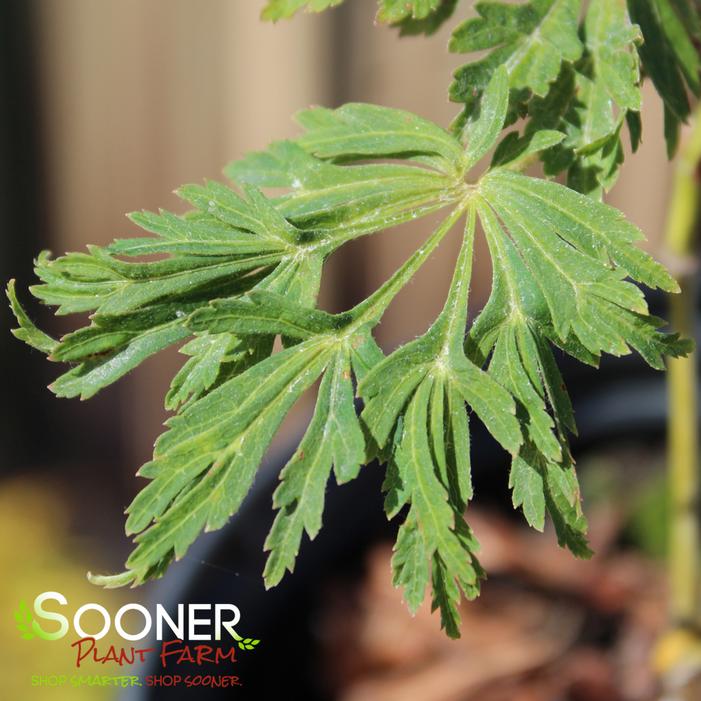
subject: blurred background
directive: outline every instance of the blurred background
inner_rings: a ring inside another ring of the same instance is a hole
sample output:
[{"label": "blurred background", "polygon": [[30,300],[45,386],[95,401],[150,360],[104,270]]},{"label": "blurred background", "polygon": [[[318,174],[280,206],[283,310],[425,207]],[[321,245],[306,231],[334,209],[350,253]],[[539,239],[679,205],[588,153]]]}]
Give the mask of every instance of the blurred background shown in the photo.
[{"label": "blurred background", "polygon": [[[410,110],[447,126],[458,109],[445,98],[451,72],[462,59],[445,51],[449,28],[430,38],[400,38],[394,30],[374,24],[375,0],[353,0],[323,15],[303,14],[278,26],[259,22],[259,0],[1,0],[0,9],[0,278],[17,277],[21,297],[40,326],[57,335],[72,327],[72,319],[56,318],[29,301],[33,256],[46,247],[57,255],[139,232],[123,215],[138,209],[185,209],[172,192],[180,184],[218,178],[225,163],[297,132],[290,115],[311,104],[335,106],[347,101],[367,101]],[[624,426],[625,441],[601,428],[602,443],[583,446],[584,481],[592,495],[593,535],[602,555],[591,564],[573,563],[555,550],[553,537],[531,542],[506,516],[506,470],[489,470],[481,476],[490,509],[475,513],[475,529],[484,542],[485,563],[495,577],[494,589],[466,617],[466,635],[461,643],[447,643],[426,610],[413,622],[389,584],[388,552],[382,527],[363,540],[355,576],[328,585],[310,627],[316,642],[294,677],[317,677],[319,698],[410,699],[652,699],[654,681],[641,668],[664,616],[664,587],[655,558],[664,551],[662,467],[663,389],[658,378],[647,396],[647,373],[637,389],[643,420]],[[88,403],[55,399],[46,388],[57,370],[9,335],[10,318],[3,307],[0,339],[6,391],[0,410],[0,563],[3,610],[0,642],[6,699],[114,698],[109,690],[29,689],[29,674],[63,673],[74,664],[72,651],[18,638],[10,614],[19,601],[53,588],[78,601],[148,600],[154,590],[104,593],[86,584],[84,571],[118,571],[130,547],[123,533],[123,511],[139,487],[133,473],[148,458],[165,416],[162,401],[170,379],[183,359],[176,351],[159,355]],[[658,252],[673,168],[665,156],[661,106],[651,89],[645,90],[643,146],[608,198],[647,233],[649,249]],[[346,308],[382,283],[428,232],[420,225],[367,238],[346,248],[326,267],[321,305],[331,311]],[[442,305],[456,249],[447,241],[393,305],[379,329],[379,341],[387,350],[425,330]],[[223,540],[204,559],[182,564],[181,577],[216,579],[238,567]],[[579,370],[573,385],[574,401],[592,401],[591,388],[621,377],[629,366],[612,364],[600,376]],[[478,248],[473,301],[476,310],[489,293],[489,256]],[[288,424],[276,450],[282,451],[306,420],[304,407]],[[583,590],[599,577],[606,580],[592,602]],[[632,614],[625,608],[633,590],[646,607]],[[270,523],[269,494],[262,486],[263,521]],[[263,536],[250,537],[249,549],[259,552]],[[333,542],[327,547],[355,552],[346,542]],[[464,2],[456,19],[471,14],[470,2]],[[479,658],[492,645],[501,655]],[[615,507],[625,496],[631,514]],[[317,579],[326,571],[323,558],[314,573]],[[547,608],[556,591],[560,609]],[[276,663],[259,650],[269,669]],[[546,570],[553,581],[537,580]]]}]

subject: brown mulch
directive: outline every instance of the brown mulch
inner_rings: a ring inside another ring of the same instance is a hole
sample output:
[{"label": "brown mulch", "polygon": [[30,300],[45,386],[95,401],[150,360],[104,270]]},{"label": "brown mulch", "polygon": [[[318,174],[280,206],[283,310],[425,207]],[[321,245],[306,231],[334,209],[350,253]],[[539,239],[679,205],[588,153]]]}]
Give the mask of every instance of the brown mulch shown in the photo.
[{"label": "brown mulch", "polygon": [[653,647],[666,623],[664,579],[661,567],[635,552],[616,547],[620,524],[612,509],[603,508],[590,516],[592,544],[597,554],[591,561],[579,561],[555,545],[553,534],[540,535],[493,514],[470,509],[469,520],[482,545],[481,561],[489,575],[479,600],[462,604],[462,638],[452,642],[440,631],[438,614],[431,614],[428,601],[412,619],[398,591],[391,585],[391,545],[380,545],[369,553],[365,578],[357,585],[338,585],[329,594],[318,632],[326,652],[327,683],[335,698],[347,701],[652,701],[660,692],[650,665]]}]

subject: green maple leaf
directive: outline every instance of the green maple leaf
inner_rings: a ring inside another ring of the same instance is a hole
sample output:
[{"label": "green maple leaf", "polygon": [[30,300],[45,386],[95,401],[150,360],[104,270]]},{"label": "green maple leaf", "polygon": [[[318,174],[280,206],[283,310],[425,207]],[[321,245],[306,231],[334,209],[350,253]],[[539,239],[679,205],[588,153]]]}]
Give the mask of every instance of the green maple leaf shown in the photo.
[{"label": "green maple leaf", "polygon": [[701,36],[701,28],[697,9],[690,0],[627,0],[632,19],[640,26],[644,41],[639,50],[645,72],[650,76],[664,103],[665,111],[665,135],[670,156],[675,152],[678,141],[680,124],[686,121],[690,114],[690,106],[687,94],[687,88],[697,96],[701,93],[700,71],[701,61],[696,47]]},{"label": "green maple leaf", "polygon": [[[34,326],[9,285],[8,296],[19,325],[14,334],[55,361],[74,365],[52,385],[59,396],[91,396],[161,349],[179,342],[188,358],[172,382],[165,404],[175,412],[139,474],[149,481],[129,507],[126,529],[136,542],[122,575],[90,577],[104,586],[138,584],[162,575],[202,532],[222,528],[239,509],[283,420],[303,395],[318,385],[314,415],[274,494],[276,518],[264,546],[269,553],[264,576],[271,587],[293,568],[305,533],[313,539],[321,527],[327,481],[348,482],[375,456],[386,464],[385,507],[389,518],[403,516],[392,561],[393,579],[415,611],[428,590],[449,636],[459,636],[459,599],[477,596],[483,572],[477,557],[478,546],[466,519],[472,495],[469,424],[478,418],[512,458],[510,481],[514,504],[538,530],[549,517],[561,544],[582,558],[590,555],[568,435],[576,430],[572,408],[553,356],[552,346],[595,366],[603,354],[639,353],[651,366],[662,369],[665,357],[687,354],[691,344],[659,330],[664,322],[650,315],[641,286],[677,292],[675,279],[637,245],[643,234],[615,209],[564,186],[518,172],[532,159],[568,155],[564,170],[600,164],[605,140],[618,136],[622,114],[638,114],[637,34],[621,4],[590,3],[581,43],[576,26],[578,3],[565,0],[535,0],[525,4],[479,3],[480,16],[459,27],[453,43],[462,50],[493,49],[459,74],[478,90],[469,100],[458,138],[430,121],[401,110],[356,103],[335,109],[313,108],[297,115],[304,133],[226,167],[233,187],[213,182],[182,187],[178,194],[193,208],[187,214],[139,213],[132,217],[149,235],[55,258],[40,254],[33,295],[62,314],[91,312],[88,324],[55,341]],[[368,298],[339,315],[316,308],[326,259],[347,242],[440,212],[442,219],[413,254]],[[385,356],[372,337],[389,304],[460,222],[463,240],[444,307],[426,333]],[[479,224],[485,235],[494,274],[488,303],[466,330],[475,233]],[[441,11],[441,2],[382,3],[388,22],[424,21]],[[531,112],[531,125],[500,142],[488,169],[475,173],[513,115],[515,94]],[[269,3],[284,15],[306,3]],[[241,638],[240,647],[251,650],[258,641]],[[145,262],[136,259],[155,253],[161,258]],[[539,108],[552,122],[537,122]],[[276,188],[274,197],[259,188]]]},{"label": "green maple leaf", "polygon": [[453,32],[449,47],[452,52],[467,53],[489,50],[486,56],[456,69],[450,90],[451,100],[465,103],[467,116],[476,109],[481,95],[497,67],[504,66],[507,70],[513,100],[518,104],[522,97],[532,94],[545,97],[551,83],[557,78],[563,61],[576,61],[582,53],[582,45],[577,32],[577,17],[581,0],[532,0],[521,5],[499,2],[479,2],[474,6],[479,16],[465,21]]},{"label": "green maple leaf", "polygon": [[525,92],[521,109],[527,120],[523,133],[510,132],[496,150],[494,165],[504,164],[526,150],[531,142],[554,129],[564,134],[557,143],[544,150],[541,157],[546,175],[553,175],[567,171],[567,184],[574,189],[598,198],[615,183],[623,158],[621,132],[624,124],[628,123],[634,151],[640,142],[640,127],[639,112],[641,107],[639,51],[642,43],[640,29],[631,22],[625,0],[593,0],[588,6],[579,34],[582,46],[581,56],[575,57],[572,52],[566,60],[551,63],[551,82],[539,91]]},{"label": "green maple leaf", "polygon": [[555,154],[546,164],[547,172],[557,172],[558,166],[548,168],[553,162],[562,161],[563,156],[570,161],[568,172],[568,184],[581,192],[598,194],[614,185],[623,157],[623,148],[620,135],[622,126],[626,119],[634,118],[641,109],[640,76],[638,48],[642,38],[638,27],[631,23],[624,0],[594,0],[589,6],[583,28],[585,47],[584,57],[573,67],[572,92],[569,105],[561,123],[555,127],[568,134],[560,148],[570,151],[569,157],[563,153]]}]

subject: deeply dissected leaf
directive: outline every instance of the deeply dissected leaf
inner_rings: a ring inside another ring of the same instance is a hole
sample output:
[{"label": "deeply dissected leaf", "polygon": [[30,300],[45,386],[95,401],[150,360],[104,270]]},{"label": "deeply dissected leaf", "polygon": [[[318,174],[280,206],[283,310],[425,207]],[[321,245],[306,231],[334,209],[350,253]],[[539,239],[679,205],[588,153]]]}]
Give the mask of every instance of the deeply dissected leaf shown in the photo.
[{"label": "deeply dissected leaf", "polygon": [[640,78],[638,52],[641,36],[638,27],[631,23],[624,0],[595,0],[589,4],[584,25],[585,55],[575,67],[573,95],[561,129],[568,134],[562,146],[572,151],[567,183],[581,192],[594,193],[609,189],[615,182],[624,155],[619,132],[628,112],[638,113],[641,109]]},{"label": "deeply dissected leaf", "polygon": [[572,337],[595,357],[604,352],[619,355],[629,353],[631,347],[640,352],[651,365],[661,368],[663,354],[678,355],[688,351],[688,345],[673,335],[666,335],[657,331],[660,321],[647,315],[647,308],[641,290],[624,278],[628,277],[649,287],[675,291],[677,284],[660,264],[634,245],[642,234],[615,210],[554,183],[534,179],[498,168],[484,178],[480,190],[500,221],[483,209],[490,226],[497,228],[493,237],[503,237],[506,232],[523,261],[520,272],[529,279],[529,287],[537,292],[537,315],[545,320],[563,344]]},{"label": "deeply dissected leaf", "polygon": [[632,20],[640,26],[644,41],[639,50],[645,72],[652,80],[665,105],[665,133],[669,155],[674,153],[678,140],[680,124],[686,121],[690,113],[690,105],[687,95],[687,87],[697,96],[701,93],[700,71],[701,65],[698,50],[694,44],[699,38],[698,10],[692,7],[689,0],[627,0]]},{"label": "deeply dissected leaf", "polygon": [[45,303],[59,305],[59,314],[95,310],[90,326],[64,336],[52,351],[52,359],[80,364],[57,380],[52,387],[59,396],[90,396],[123,375],[152,354],[190,335],[184,324],[186,316],[217,294],[237,294],[255,285],[282,257],[280,252],[259,254],[207,256],[176,256],[154,263],[130,263],[121,261],[102,249],[91,248],[89,254],[70,254],[54,261],[45,256],[39,259],[36,270],[43,283],[31,289]]},{"label": "deeply dissected leaf", "polygon": [[563,61],[575,62],[580,56],[583,48],[577,33],[577,24],[580,0],[531,0],[522,4],[498,2],[478,2],[475,6],[478,17],[467,20],[456,28],[450,41],[449,50],[458,53],[470,53],[490,49],[486,56],[457,69],[450,91],[451,99],[465,103],[468,116],[477,108],[481,94],[497,67],[503,65],[508,72],[510,88],[515,92],[545,96],[551,83],[556,79]]},{"label": "deeply dissected leaf", "polygon": [[546,174],[555,175],[567,170],[569,186],[583,193],[598,196],[614,184],[623,158],[621,128],[624,122],[637,126],[636,116],[641,107],[638,49],[641,39],[639,29],[631,23],[624,0],[594,0],[589,4],[582,28],[583,54],[576,62],[561,64],[558,76],[544,95],[535,97],[528,103],[528,120],[522,136],[511,132],[500,147],[500,162],[504,163],[511,154],[526,150],[531,142],[550,130],[557,130],[563,134],[559,142],[541,154]]},{"label": "deeply dissected leaf", "polygon": [[[135,584],[163,575],[172,559],[182,557],[201,532],[221,527],[237,512],[282,421],[301,397],[319,383],[312,420],[284,470],[273,500],[277,514],[267,539],[266,586],[274,586],[294,566],[305,533],[313,540],[322,525],[325,489],[333,471],[339,485],[356,477],[363,465],[376,458],[386,464],[385,507],[389,519],[403,515],[392,562],[393,578],[413,611],[419,607],[430,584],[432,604],[449,636],[459,636],[459,599],[476,597],[483,574],[477,558],[477,543],[464,517],[472,496],[469,424],[478,418],[512,458],[509,481],[514,505],[536,529],[551,519],[560,544],[582,558],[590,555],[568,434],[576,431],[573,409],[554,358],[552,345],[594,366],[603,352],[619,355],[635,350],[654,367],[689,350],[690,344],[658,330],[663,321],[649,315],[640,285],[674,292],[678,286],[666,270],[635,245],[643,235],[616,210],[572,189],[596,196],[613,183],[621,160],[620,131],[625,120],[635,146],[640,139],[639,36],[622,0],[591,0],[579,31],[580,0],[534,0],[518,3],[480,2],[477,15],[456,29],[451,46],[460,52],[487,51],[457,72],[453,96],[466,105],[454,134],[409,112],[355,102],[335,109],[311,108],[297,115],[304,133],[226,167],[234,188],[215,182],[184,186],[177,193],[193,208],[185,214],[140,212],[131,219],[149,234],[59,257],[39,255],[34,295],[63,314],[90,312],[89,323],[56,341],[37,329],[19,305],[12,283],[7,292],[19,324],[16,336],[72,368],[52,385],[59,396],[90,396],[160,350],[176,343],[188,358],[171,383],[165,406],[176,412],[140,475],[150,480],[128,509],[127,529],[137,544],[121,575],[91,578],[104,586]],[[441,211],[444,218],[402,265],[369,297],[343,313],[331,314],[316,308],[325,260],[347,242]],[[384,357],[372,334],[391,302],[463,217],[467,221],[445,305],[428,331]],[[700,34],[687,0],[656,0],[643,10],[630,0],[632,18],[643,16],[643,34],[667,49],[667,64],[679,73],[662,92],[673,119],[682,119],[673,81],[693,87],[696,65],[687,40]],[[408,33],[433,31],[454,11],[456,0],[380,1],[380,18]],[[477,223],[485,233],[493,270],[492,290],[486,306],[468,327],[467,306]],[[263,14],[277,20],[303,8],[320,11],[338,0],[270,0]],[[517,172],[539,157],[550,176],[567,170],[570,188]],[[498,137],[519,113],[529,117],[523,128]],[[496,145],[491,165],[481,175],[474,172]]]},{"label": "deeply dissected leaf", "polygon": [[140,474],[152,480],[128,509],[127,532],[137,533],[137,547],[126,562],[137,583],[147,578],[152,568],[160,566],[174,557],[180,558],[201,531],[220,528],[238,508],[249,489],[260,461],[281,421],[299,397],[317,378],[328,358],[319,342],[306,342],[264,360],[187,407],[183,413],[170,421],[170,429],[157,441],[153,461],[143,467]]},{"label": "deeply dissected leaf", "polygon": [[[403,434],[396,457],[399,468],[399,475],[406,488],[411,500],[411,508],[408,518],[416,520],[422,536],[413,543],[414,549],[422,548],[417,554],[402,553],[409,548],[402,542],[400,571],[395,575],[395,579],[402,582],[410,590],[411,605],[415,606],[424,574],[423,568],[413,574],[419,578],[418,583],[409,578],[405,565],[406,557],[418,558],[423,552],[423,558],[438,559],[447,569],[446,577],[451,579],[450,585],[455,587],[455,580],[466,595],[475,595],[481,570],[474,557],[474,544],[460,537],[458,524],[462,517],[449,502],[448,491],[441,482],[431,455],[427,429],[428,421],[428,407],[431,389],[431,377],[422,381],[407,407]],[[455,600],[440,601],[444,621],[455,617]],[[457,629],[449,624],[445,628],[449,634],[455,636]],[[399,564],[395,556],[395,568]],[[434,562],[434,580],[436,566]]]},{"label": "deeply dissected leaf", "polygon": [[583,348],[595,361],[602,352],[624,354],[635,348],[653,367],[662,367],[662,356],[684,354],[690,346],[676,337],[658,332],[661,320],[649,316],[641,291],[630,281],[674,291],[677,283],[651,257],[633,245],[642,235],[615,210],[557,184],[527,177],[499,167],[482,179],[479,190],[485,201],[476,204],[493,262],[492,296],[472,327],[466,347],[471,358],[480,364],[489,359],[489,373],[516,398],[519,421],[525,430],[527,440],[513,459],[510,481],[515,506],[522,507],[528,522],[541,530],[546,508],[554,521],[560,542],[579,556],[587,556],[586,523],[579,507],[578,487],[567,444],[567,432],[575,430],[572,408],[546,339],[550,339],[578,358]]},{"label": "deeply dissected leaf", "polygon": [[365,457],[365,442],[354,404],[354,394],[351,377],[351,348],[345,347],[337,354],[325,373],[320,387],[314,416],[298,449],[281,473],[281,483],[274,495],[274,505],[279,511],[265,544],[265,549],[270,551],[264,575],[267,587],[279,583],[286,569],[292,572],[304,530],[313,539],[321,528],[325,488],[333,466],[338,483],[346,482],[356,477]]},{"label": "deeply dissected leaf", "polygon": [[434,604],[441,608],[441,620],[449,635],[457,635],[459,590],[468,596],[476,596],[481,570],[475,556],[476,544],[461,516],[471,493],[469,470],[469,436],[465,403],[470,406],[507,450],[516,452],[522,440],[512,398],[496,383],[463,355],[463,344],[475,222],[474,211],[470,209],[463,245],[444,310],[427,334],[404,346],[376,365],[362,381],[359,390],[366,404],[362,417],[369,433],[382,450],[395,435],[395,448],[385,485],[390,494],[388,504],[392,516],[403,503],[411,502],[410,512],[399,536],[393,561],[395,583],[403,587],[410,607],[415,610],[422,599],[429,570],[434,584]]}]

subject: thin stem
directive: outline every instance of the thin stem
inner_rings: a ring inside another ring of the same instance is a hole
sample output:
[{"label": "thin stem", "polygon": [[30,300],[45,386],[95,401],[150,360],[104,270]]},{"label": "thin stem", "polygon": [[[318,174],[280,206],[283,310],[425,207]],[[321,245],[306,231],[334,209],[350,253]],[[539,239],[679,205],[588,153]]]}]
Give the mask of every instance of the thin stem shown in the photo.
[{"label": "thin stem", "polygon": [[696,252],[695,236],[698,210],[698,198],[699,192],[697,170],[701,161],[701,109],[697,109],[694,117],[693,128],[689,138],[680,154],[675,170],[671,200],[669,208],[665,238],[665,244],[670,253],[681,258],[693,257]]},{"label": "thin stem", "polygon": [[[670,358],[668,377],[668,470],[671,508],[669,542],[670,612],[673,625],[699,625],[699,545],[701,541],[698,508],[699,495],[698,460],[699,441],[697,423],[697,388],[696,355],[693,351],[686,358]],[[694,338],[696,290],[694,266],[689,264],[695,254],[699,191],[696,172],[701,158],[701,109],[697,109],[692,133],[677,164],[666,232],[666,246],[675,259],[681,293],[670,299],[670,315],[673,328],[685,336]]]},{"label": "thin stem", "polygon": [[[698,508],[699,490],[698,469],[697,394],[696,359],[693,351],[686,358],[670,358],[668,372],[668,452],[670,503],[671,507],[669,540],[670,614],[674,624],[697,625],[699,616],[699,559],[698,554],[700,541]],[[681,292],[670,305],[670,320],[673,328],[684,336],[694,337],[695,281],[688,279],[680,279]]]}]

